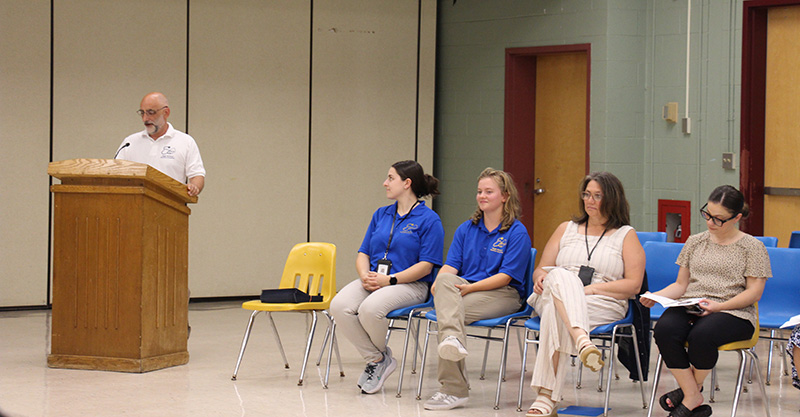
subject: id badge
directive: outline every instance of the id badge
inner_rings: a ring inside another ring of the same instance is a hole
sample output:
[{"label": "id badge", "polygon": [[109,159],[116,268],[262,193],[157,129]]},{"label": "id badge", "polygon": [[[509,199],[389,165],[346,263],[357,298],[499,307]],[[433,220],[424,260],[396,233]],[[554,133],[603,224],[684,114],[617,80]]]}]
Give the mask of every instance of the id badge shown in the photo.
[{"label": "id badge", "polygon": [[380,259],[377,263],[376,273],[384,275],[389,275],[391,269],[392,263],[390,260],[386,259]]},{"label": "id badge", "polygon": [[578,275],[582,282],[584,286],[590,285],[592,281],[593,276],[595,269],[591,267],[585,265],[580,267],[579,273]]}]

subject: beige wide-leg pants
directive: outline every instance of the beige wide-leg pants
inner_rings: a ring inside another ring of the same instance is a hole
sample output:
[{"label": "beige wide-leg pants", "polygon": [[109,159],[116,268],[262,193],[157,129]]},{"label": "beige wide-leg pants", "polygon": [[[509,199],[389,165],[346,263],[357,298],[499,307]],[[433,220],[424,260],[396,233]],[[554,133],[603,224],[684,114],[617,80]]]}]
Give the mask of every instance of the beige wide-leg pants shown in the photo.
[{"label": "beige wide-leg pants", "polygon": [[[585,295],[583,285],[576,273],[562,268],[556,268],[547,275],[543,283],[543,294],[533,294],[527,301],[541,318],[538,352],[536,356],[531,385],[536,394],[541,387],[552,391],[552,399],[557,402],[561,398],[569,356],[577,355],[578,351],[566,325],[558,314],[553,301],[555,299],[561,300],[564,305],[571,327],[579,327],[587,332],[596,327],[617,321],[625,317],[627,310],[627,301],[601,295]],[[553,356],[555,352],[560,352],[558,364],[558,374],[553,367]]]}]

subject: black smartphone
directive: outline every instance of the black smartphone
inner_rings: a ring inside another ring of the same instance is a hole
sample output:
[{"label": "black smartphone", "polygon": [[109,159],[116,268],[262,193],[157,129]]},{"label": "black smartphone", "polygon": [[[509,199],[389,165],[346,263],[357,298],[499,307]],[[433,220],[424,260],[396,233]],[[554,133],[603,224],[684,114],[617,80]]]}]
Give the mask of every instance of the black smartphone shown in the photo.
[{"label": "black smartphone", "polygon": [[702,315],[705,311],[698,305],[700,304],[693,304],[695,305],[686,306],[687,313],[695,315]]}]

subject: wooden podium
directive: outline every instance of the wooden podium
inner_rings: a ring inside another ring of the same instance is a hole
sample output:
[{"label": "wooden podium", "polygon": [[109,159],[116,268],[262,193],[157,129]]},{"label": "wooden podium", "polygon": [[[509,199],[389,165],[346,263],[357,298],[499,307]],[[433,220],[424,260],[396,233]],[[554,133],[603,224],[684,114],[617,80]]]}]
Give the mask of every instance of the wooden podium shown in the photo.
[{"label": "wooden podium", "polygon": [[54,197],[53,299],[51,352],[48,356],[49,367],[134,372],[144,372],[187,363],[188,269],[188,203],[196,203],[197,197],[188,197],[185,185],[147,165],[122,160],[76,159],[49,163],[48,174],[61,180],[61,184],[50,187]]}]

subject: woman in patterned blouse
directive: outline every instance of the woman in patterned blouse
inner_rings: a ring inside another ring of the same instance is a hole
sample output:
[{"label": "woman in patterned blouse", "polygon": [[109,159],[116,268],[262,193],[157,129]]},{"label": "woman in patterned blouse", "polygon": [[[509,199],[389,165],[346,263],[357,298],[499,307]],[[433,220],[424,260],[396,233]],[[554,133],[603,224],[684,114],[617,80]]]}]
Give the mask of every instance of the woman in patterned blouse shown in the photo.
[{"label": "woman in patterned blouse", "polygon": [[[767,278],[772,275],[767,250],[760,241],[738,229],[737,223],[748,216],[749,209],[741,192],[730,185],[716,187],[700,211],[709,230],[689,237],[676,262],[680,267],[676,282],[655,294],[675,299],[700,298],[699,304],[688,307],[674,307],[667,309],[658,321],[654,330],[654,336],[665,363],[681,387],[662,396],[659,401],[662,407],[673,416],[705,417],[712,413],[710,406],[703,404],[702,386],[704,380],[716,364],[719,346],[736,341],[750,339],[758,325],[757,312],[754,305],[761,297]],[[642,304],[649,307],[655,302],[641,297]]]}]

